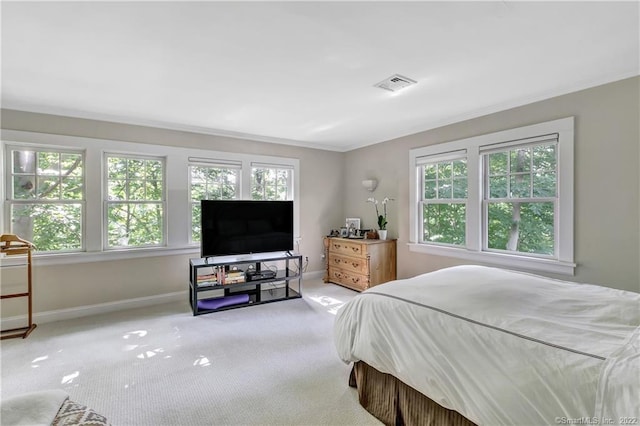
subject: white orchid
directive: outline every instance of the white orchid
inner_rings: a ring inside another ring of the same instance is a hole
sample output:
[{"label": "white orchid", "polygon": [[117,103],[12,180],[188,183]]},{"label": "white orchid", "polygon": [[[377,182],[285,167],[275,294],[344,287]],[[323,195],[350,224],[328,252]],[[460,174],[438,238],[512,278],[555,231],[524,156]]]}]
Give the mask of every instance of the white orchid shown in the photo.
[{"label": "white orchid", "polygon": [[383,205],[383,215],[380,214],[378,208],[379,201],[371,196],[367,201],[373,203],[375,207],[377,220],[378,224],[380,230],[385,230],[387,225],[387,215],[386,206],[388,202],[393,200],[392,198],[386,197],[379,203]]}]

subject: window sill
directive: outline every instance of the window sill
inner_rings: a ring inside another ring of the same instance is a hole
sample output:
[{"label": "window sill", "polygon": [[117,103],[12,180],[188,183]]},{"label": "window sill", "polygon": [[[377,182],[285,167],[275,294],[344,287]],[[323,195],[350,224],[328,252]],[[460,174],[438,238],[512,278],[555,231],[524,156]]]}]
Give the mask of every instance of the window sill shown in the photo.
[{"label": "window sill", "polygon": [[422,253],[461,259],[504,267],[565,275],[574,275],[576,264],[571,262],[566,262],[554,260],[538,258],[525,258],[521,256],[497,253],[473,251],[463,248],[440,246],[412,243],[408,243],[410,252]]},{"label": "window sill", "polygon": [[33,266],[39,266],[58,265],[96,262],[107,261],[115,261],[129,259],[182,255],[194,255],[199,258],[200,252],[199,246],[186,246],[188,247],[171,248],[167,247],[113,250],[96,252],[79,252],[67,253],[45,254],[38,254],[34,251],[33,258]]}]

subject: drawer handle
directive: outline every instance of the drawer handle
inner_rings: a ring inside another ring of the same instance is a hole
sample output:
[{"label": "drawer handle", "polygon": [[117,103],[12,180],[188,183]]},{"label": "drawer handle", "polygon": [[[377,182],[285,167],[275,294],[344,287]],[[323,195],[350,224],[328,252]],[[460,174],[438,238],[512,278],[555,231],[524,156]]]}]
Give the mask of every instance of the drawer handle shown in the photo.
[{"label": "drawer handle", "polygon": [[341,247],[341,245],[339,244],[334,244],[334,248],[336,249],[340,249]]},{"label": "drawer handle", "polygon": [[355,268],[357,268],[361,265],[360,264],[356,262],[352,262],[352,266]]},{"label": "drawer handle", "polygon": [[354,284],[359,282],[360,280],[359,278],[355,277],[354,277],[351,279]]},{"label": "drawer handle", "polygon": [[358,252],[360,251],[359,248],[360,247],[352,247],[352,251],[357,253]]}]

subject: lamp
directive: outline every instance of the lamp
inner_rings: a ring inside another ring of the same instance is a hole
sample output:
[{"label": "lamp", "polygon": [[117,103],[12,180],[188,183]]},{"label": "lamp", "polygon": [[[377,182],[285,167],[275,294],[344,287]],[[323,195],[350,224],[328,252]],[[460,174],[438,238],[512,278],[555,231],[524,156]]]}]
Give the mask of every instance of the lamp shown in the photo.
[{"label": "lamp", "polygon": [[375,179],[368,179],[362,181],[362,186],[366,189],[371,192],[374,191],[377,186],[377,180]]}]

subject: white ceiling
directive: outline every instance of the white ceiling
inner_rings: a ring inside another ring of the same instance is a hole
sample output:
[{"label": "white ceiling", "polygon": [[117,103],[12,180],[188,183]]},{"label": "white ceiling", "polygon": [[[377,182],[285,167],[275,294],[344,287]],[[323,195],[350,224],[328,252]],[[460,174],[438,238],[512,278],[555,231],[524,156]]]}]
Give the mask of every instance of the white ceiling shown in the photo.
[{"label": "white ceiling", "polygon": [[[640,21],[639,2],[334,2],[2,2],[2,107],[188,130],[344,151],[612,81],[640,74]],[[417,80],[418,84],[395,94],[372,86],[395,73]]]}]

